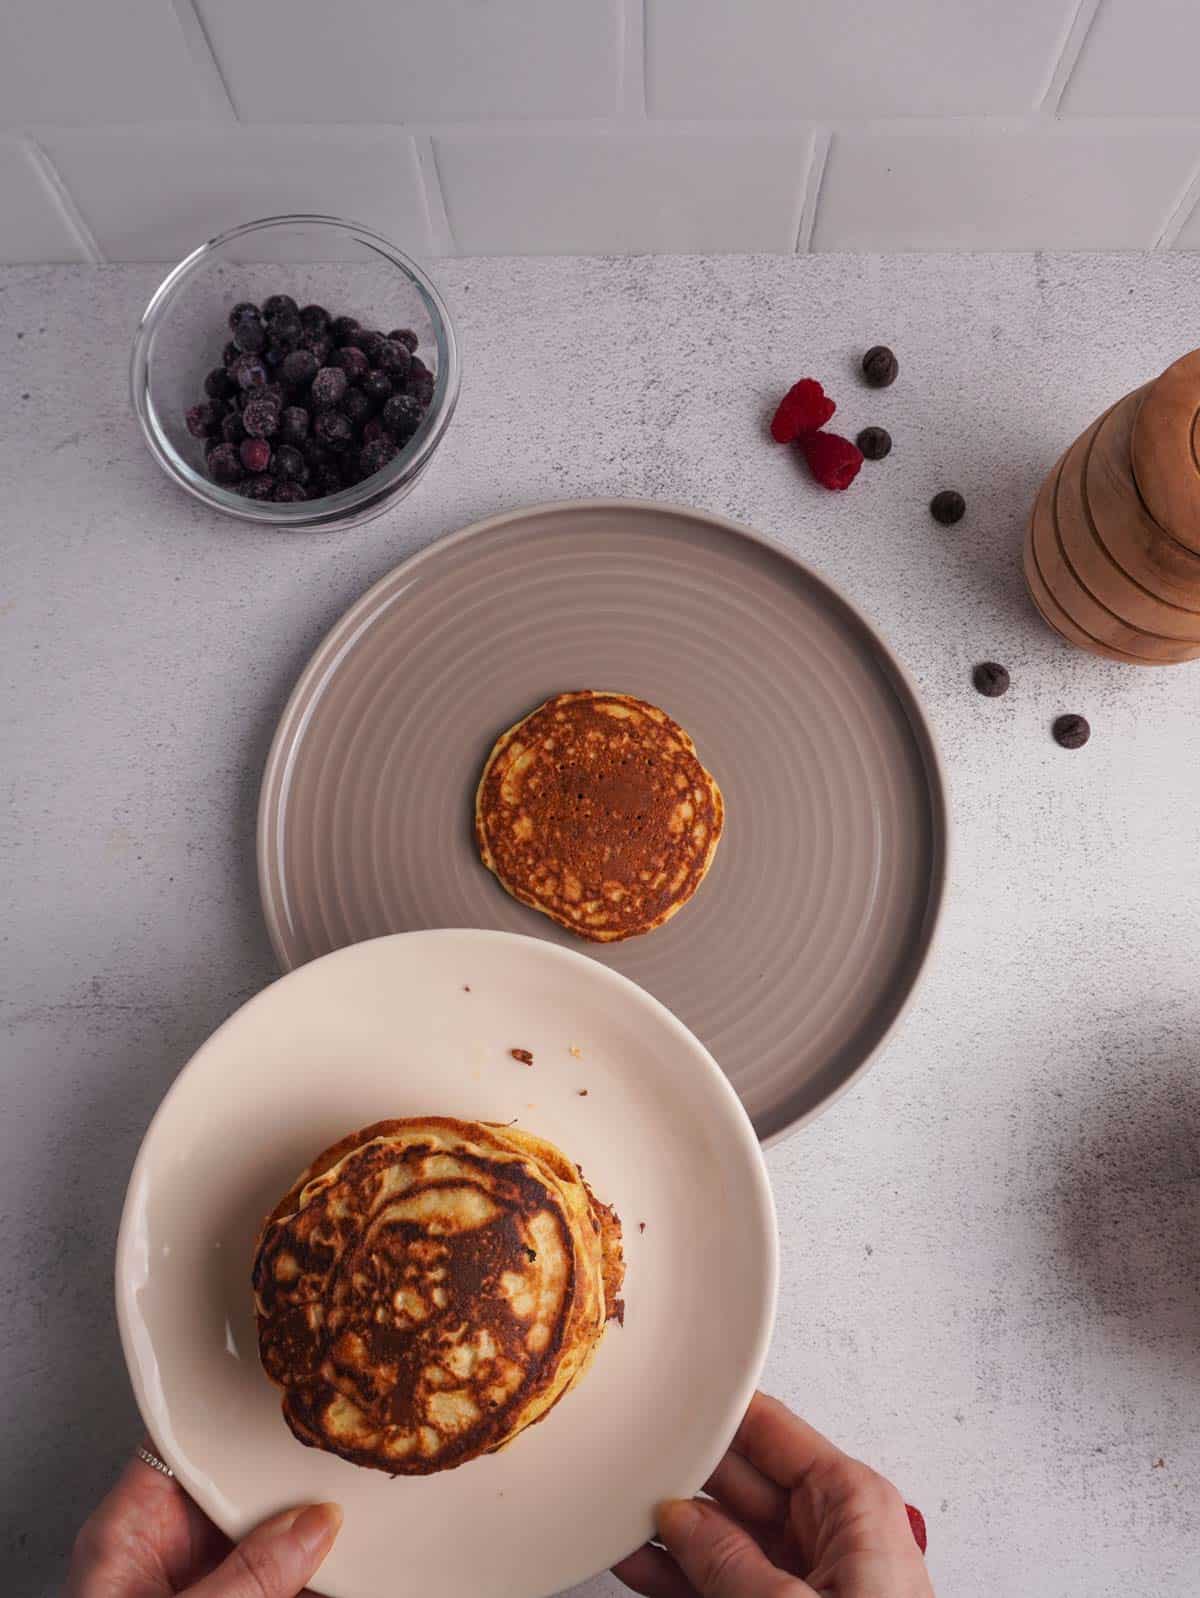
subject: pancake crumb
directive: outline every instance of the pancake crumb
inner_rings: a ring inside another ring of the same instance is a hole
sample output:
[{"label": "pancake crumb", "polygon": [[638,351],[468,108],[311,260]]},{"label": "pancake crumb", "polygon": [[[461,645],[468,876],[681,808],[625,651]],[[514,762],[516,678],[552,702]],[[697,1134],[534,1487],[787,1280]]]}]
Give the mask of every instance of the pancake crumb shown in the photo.
[{"label": "pancake crumb", "polygon": [[576,1059],[581,1059],[583,1056],[582,1050],[577,1044],[571,1044],[569,1047],[569,1054]]},{"label": "pancake crumb", "polygon": [[512,1058],[517,1061],[527,1066],[533,1066],[533,1055],[529,1050],[520,1048],[514,1048],[509,1051]]},{"label": "pancake crumb", "polygon": [[639,1232],[644,1233],[646,1229],[646,1224],[644,1220],[639,1223]]},{"label": "pancake crumb", "polygon": [[588,1096],[588,1089],[582,1089],[578,1091],[578,1096]]},{"label": "pancake crumb", "polygon": [[469,985],[463,985],[463,992],[469,993],[472,991]]}]

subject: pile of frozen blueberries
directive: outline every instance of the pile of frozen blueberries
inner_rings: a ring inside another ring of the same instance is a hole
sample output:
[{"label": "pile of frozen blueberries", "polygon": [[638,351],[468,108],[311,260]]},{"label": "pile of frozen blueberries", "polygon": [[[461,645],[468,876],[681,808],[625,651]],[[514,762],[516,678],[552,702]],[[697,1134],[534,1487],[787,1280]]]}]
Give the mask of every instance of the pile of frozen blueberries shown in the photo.
[{"label": "pile of frozen blueberries", "polygon": [[289,295],[275,294],[259,305],[241,301],[229,312],[230,341],[225,345],[222,362],[204,378],[205,398],[186,412],[187,431],[202,442],[211,479],[249,498],[282,503],[318,499],[354,485],[385,467],[414,435],[433,397],[434,377],[416,353],[418,338],[411,329],[369,330],[351,316],[334,317],[320,305],[299,306]]}]

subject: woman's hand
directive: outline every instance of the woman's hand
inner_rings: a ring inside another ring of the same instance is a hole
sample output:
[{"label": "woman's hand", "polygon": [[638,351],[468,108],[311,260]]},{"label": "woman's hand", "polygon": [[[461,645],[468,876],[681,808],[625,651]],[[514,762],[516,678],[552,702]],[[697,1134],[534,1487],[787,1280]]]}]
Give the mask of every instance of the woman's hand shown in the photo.
[{"label": "woman's hand", "polygon": [[658,1510],[659,1535],[665,1549],[647,1543],[615,1568],[620,1579],[646,1598],[808,1598],[933,1598],[932,1588],[904,1501],[890,1482],[846,1454],[772,1398],[760,1394],[755,1397],[731,1447],[705,1487],[710,1499],[668,1502]]},{"label": "woman's hand", "polygon": [[74,1547],[65,1598],[229,1598],[298,1598],[332,1546],[343,1518],[338,1506],[329,1504],[292,1509],[270,1519],[233,1547],[172,1479],[134,1458],[118,1482],[81,1529]]}]

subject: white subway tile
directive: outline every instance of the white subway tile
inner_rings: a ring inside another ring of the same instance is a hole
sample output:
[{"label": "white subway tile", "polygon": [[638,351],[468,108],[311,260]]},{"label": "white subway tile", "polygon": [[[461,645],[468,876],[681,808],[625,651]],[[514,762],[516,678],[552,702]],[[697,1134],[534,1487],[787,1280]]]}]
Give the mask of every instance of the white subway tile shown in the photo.
[{"label": "white subway tile", "polygon": [[814,249],[855,251],[1081,249],[1136,249],[1153,245],[1185,186],[1198,152],[1194,135],[1168,130],[1107,131],[1050,127],[1046,129],[841,132],[834,136],[821,190],[813,242]]},{"label": "white subway tile", "polygon": [[390,122],[441,119],[579,117],[611,113],[617,109],[620,65],[618,0],[343,0],[199,0],[199,10],[240,116],[245,121],[314,122]]},{"label": "white subway tile", "polygon": [[435,148],[450,223],[458,249],[464,253],[507,254],[662,252],[787,251],[793,249],[811,142],[809,134],[791,136],[689,135],[548,137],[464,135],[436,139]]},{"label": "white subway tile", "polygon": [[214,102],[209,75],[193,54],[173,5],[167,0],[10,0],[0,0],[0,120],[9,125],[28,123],[82,124],[139,120],[212,120],[222,114]]},{"label": "white subway tile", "polygon": [[74,230],[68,223],[28,151],[18,139],[0,139],[0,264],[85,261],[87,257]]},{"label": "white subway tile", "polygon": [[175,260],[212,235],[240,222],[283,213],[320,211],[368,224],[415,255],[429,251],[427,209],[411,139],[394,129],[210,129],[170,127],[153,129],[58,130],[43,136],[43,143],[105,255],[112,260]]},{"label": "white subway tile", "polygon": [[666,117],[836,117],[1024,112],[1035,106],[1048,81],[1075,9],[1073,0],[824,0],[647,0],[647,99],[651,114]]},{"label": "white subway tile", "polygon": [[1190,0],[1102,0],[1066,89],[1061,110],[1078,114],[1167,114],[1196,115],[1200,108],[1197,86],[1197,60],[1200,55],[1200,9]]}]

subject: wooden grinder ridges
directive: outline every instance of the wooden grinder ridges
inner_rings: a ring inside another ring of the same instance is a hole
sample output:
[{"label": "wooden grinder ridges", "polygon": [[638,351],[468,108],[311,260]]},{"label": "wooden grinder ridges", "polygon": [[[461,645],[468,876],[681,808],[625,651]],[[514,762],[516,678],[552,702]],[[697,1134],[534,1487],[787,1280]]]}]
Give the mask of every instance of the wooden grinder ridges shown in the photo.
[{"label": "wooden grinder ridges", "polygon": [[1032,598],[1046,622],[1067,640],[1108,659],[1143,665],[1182,662],[1200,657],[1200,349],[1182,357],[1153,382],[1125,396],[1088,427],[1052,468],[1037,496],[1024,542],[1024,570]]}]

